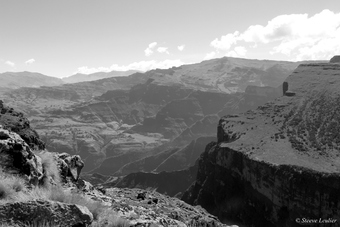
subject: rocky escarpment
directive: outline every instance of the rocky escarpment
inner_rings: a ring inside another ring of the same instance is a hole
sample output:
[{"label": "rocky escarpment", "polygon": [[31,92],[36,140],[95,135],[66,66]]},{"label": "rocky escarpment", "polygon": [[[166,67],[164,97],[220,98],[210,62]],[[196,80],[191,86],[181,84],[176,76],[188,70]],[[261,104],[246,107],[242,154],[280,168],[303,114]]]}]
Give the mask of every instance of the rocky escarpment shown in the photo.
[{"label": "rocky escarpment", "polygon": [[209,144],[199,160],[199,167],[196,182],[185,193],[181,199],[191,204],[200,205],[217,216],[222,220],[241,220],[245,224],[251,226],[299,226],[313,220],[320,226],[339,226],[340,200],[340,173],[338,129],[339,104],[340,66],[336,64],[319,63],[319,64],[301,64],[286,81],[291,95],[285,95],[254,110],[242,114],[223,117],[218,124],[218,142]]}]

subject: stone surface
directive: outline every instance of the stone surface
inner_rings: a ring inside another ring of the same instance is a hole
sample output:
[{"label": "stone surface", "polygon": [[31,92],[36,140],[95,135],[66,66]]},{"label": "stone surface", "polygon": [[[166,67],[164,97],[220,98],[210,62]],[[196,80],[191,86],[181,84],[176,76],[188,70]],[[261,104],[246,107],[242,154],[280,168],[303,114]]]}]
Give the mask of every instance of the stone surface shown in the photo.
[{"label": "stone surface", "polygon": [[84,166],[84,162],[81,159],[79,155],[71,155],[66,153],[62,153],[60,154],[55,154],[55,160],[57,161],[59,169],[60,169],[61,175],[64,181],[67,181],[66,177],[71,177],[71,180],[75,182],[78,180],[81,171]]},{"label": "stone surface", "polygon": [[40,157],[36,156],[31,149],[23,139],[17,134],[4,129],[0,127],[0,165],[4,170],[16,174],[21,174],[27,176],[29,181],[35,185],[37,185],[43,178],[43,168]]},{"label": "stone surface", "polygon": [[67,204],[58,202],[41,200],[34,200],[36,201],[21,202],[7,203],[3,205],[0,205],[0,223],[14,223],[23,227],[26,226],[25,224],[36,222],[41,222],[46,221],[57,224],[63,226],[75,227],[82,226],[87,227],[93,220],[93,216],[87,207],[77,205],[73,204]]},{"label": "stone surface", "polygon": [[[199,227],[203,226],[210,227],[216,226],[217,227],[227,227],[227,225],[221,223],[215,216],[211,215],[199,206],[193,207],[178,199],[169,197],[156,192],[137,189],[126,189],[110,188],[106,190],[108,195],[113,198],[112,207],[122,217],[130,221],[130,226],[148,226],[152,223],[158,226],[176,226]],[[139,195],[143,195],[144,200],[136,197]]]}]

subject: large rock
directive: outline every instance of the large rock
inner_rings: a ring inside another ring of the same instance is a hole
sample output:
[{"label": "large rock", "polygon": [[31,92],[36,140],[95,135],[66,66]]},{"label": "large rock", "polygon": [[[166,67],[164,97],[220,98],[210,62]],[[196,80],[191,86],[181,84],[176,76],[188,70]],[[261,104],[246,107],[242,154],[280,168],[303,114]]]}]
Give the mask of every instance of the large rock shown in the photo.
[{"label": "large rock", "polygon": [[35,201],[21,202],[7,203],[3,205],[0,205],[0,223],[5,223],[9,224],[14,223],[22,227],[26,226],[25,224],[29,223],[31,224],[35,222],[39,223],[48,222],[54,223],[62,226],[75,227],[88,226],[93,220],[93,216],[87,207],[77,205],[73,204],[68,204],[57,202],[51,201],[37,200]]},{"label": "large rock", "polygon": [[5,171],[9,171],[15,174],[21,174],[27,176],[30,182],[36,185],[43,179],[43,168],[40,157],[36,156],[31,149],[23,139],[17,134],[4,129],[0,126],[0,165]]},{"label": "large rock", "polygon": [[72,182],[77,182],[78,178],[79,180],[80,173],[83,167],[84,167],[84,163],[81,159],[79,155],[71,155],[66,153],[63,153],[59,154],[55,154],[55,160],[57,161],[61,176],[65,183],[66,180],[67,182],[67,178],[70,177]]}]

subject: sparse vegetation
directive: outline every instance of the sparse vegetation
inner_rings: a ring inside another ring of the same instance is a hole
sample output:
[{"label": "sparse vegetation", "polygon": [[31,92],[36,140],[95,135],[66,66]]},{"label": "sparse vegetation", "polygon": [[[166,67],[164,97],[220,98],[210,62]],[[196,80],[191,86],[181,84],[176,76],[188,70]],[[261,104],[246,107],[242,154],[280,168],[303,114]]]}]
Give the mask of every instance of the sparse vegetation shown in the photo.
[{"label": "sparse vegetation", "polygon": [[55,184],[58,185],[60,184],[60,175],[58,167],[56,161],[53,156],[53,153],[48,152],[44,151],[35,151],[34,153],[40,157],[42,162],[42,164],[44,171],[45,178],[44,179],[44,186],[47,187],[52,183],[48,180],[52,179]]},{"label": "sparse vegetation", "polygon": [[25,189],[25,184],[24,179],[21,178],[21,177],[5,173],[0,167],[0,203],[4,201],[12,199],[15,194],[20,192]]},{"label": "sparse vegetation", "polygon": [[[96,226],[121,227],[128,226],[128,221],[119,217],[117,213],[113,211],[110,207],[103,205],[100,201],[95,201],[82,195],[80,192],[67,190],[62,187],[57,163],[52,153],[45,151],[35,151],[34,153],[40,157],[41,159],[44,170],[45,179],[44,184],[35,187],[31,189],[28,189],[24,179],[20,176],[11,174],[4,171],[0,168],[0,204],[4,204],[8,202],[22,202],[39,199],[55,201],[70,204],[75,204],[87,207],[94,217],[94,221],[91,226]],[[27,227],[55,227],[60,226],[46,221],[40,222],[27,223]],[[16,227],[16,225],[11,223],[4,224],[0,223],[0,227]],[[53,179],[53,185],[48,179]]]}]

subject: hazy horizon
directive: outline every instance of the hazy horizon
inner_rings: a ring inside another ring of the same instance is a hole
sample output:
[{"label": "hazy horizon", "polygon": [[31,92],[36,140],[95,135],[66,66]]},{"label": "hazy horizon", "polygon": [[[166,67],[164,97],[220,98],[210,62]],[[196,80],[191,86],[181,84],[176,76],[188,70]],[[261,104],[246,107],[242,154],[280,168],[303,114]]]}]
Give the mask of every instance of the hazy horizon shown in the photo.
[{"label": "hazy horizon", "polygon": [[146,71],[156,68],[167,68],[225,56],[252,59],[259,59],[291,61],[310,60],[327,60],[340,52],[340,5],[337,0],[317,1],[295,1],[275,2],[267,0],[263,1],[241,1],[233,2],[218,0],[213,2],[188,0],[184,1],[175,0],[170,2],[157,0],[137,1],[133,0],[117,1],[104,0],[97,2],[87,0],[61,1],[45,1],[39,0],[25,1],[21,0],[1,1],[0,16],[2,22],[0,26],[0,73],[10,71],[15,72],[30,71],[60,78],[79,73],[87,74],[102,71],[122,71],[133,70]]}]

